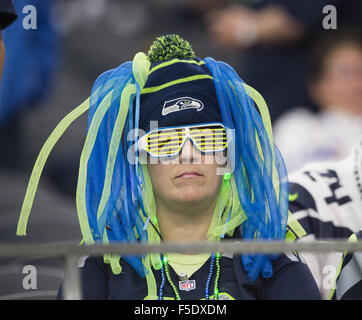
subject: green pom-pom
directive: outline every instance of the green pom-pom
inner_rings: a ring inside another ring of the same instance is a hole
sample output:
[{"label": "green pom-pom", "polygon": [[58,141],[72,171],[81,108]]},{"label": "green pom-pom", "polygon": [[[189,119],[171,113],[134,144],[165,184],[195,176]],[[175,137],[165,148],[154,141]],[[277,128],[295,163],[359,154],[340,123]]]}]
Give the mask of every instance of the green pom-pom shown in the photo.
[{"label": "green pom-pom", "polygon": [[151,63],[164,61],[176,58],[181,59],[191,59],[195,57],[195,54],[189,42],[183,39],[177,34],[168,34],[170,35],[161,36],[156,39],[151,46],[148,54],[149,60],[150,58]]}]

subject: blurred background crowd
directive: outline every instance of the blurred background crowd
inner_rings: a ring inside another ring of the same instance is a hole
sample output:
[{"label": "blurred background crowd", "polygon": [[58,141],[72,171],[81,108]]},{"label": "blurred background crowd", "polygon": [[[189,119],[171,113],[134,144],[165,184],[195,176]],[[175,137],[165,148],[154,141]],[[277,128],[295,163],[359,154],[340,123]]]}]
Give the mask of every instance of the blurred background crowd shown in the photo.
[{"label": "blurred background crowd", "polygon": [[[18,17],[15,22],[1,32],[6,49],[6,55],[0,90],[0,241],[23,241],[15,238],[15,229],[28,180],[37,155],[46,139],[61,119],[88,97],[93,83],[101,73],[132,59],[138,51],[146,52],[156,36],[176,32],[189,41],[200,58],[210,56],[217,60],[223,60],[235,68],[243,80],[260,92],[268,104],[274,129],[275,142],[283,154],[289,173],[312,161],[342,159],[362,133],[362,2],[358,0],[234,0],[13,0]],[[74,201],[79,159],[86,132],[86,115],[70,128],[55,147],[46,165],[35,200],[29,227],[30,239],[36,241],[81,240]],[[30,4],[37,9],[37,29],[25,29],[23,7]],[[331,4],[336,10],[336,28],[327,29],[323,21],[328,14],[322,8]],[[58,269],[47,265],[44,269],[44,283],[50,284],[49,277],[57,284],[61,276]],[[44,288],[44,296],[53,296],[54,292]],[[51,221],[53,227],[44,227]],[[15,281],[7,276],[8,283]],[[21,262],[12,262],[20,266]]]}]

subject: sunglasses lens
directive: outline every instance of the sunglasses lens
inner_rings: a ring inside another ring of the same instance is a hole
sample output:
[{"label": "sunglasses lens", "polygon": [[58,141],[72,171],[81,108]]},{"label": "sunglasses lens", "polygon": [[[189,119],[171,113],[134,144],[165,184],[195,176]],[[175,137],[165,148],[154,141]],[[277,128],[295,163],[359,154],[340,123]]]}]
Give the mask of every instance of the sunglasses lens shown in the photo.
[{"label": "sunglasses lens", "polygon": [[191,130],[191,137],[194,143],[200,151],[205,152],[212,152],[225,150],[227,147],[227,140],[226,133],[224,127],[220,126],[211,126],[209,127],[195,128]]},{"label": "sunglasses lens", "polygon": [[172,156],[178,154],[184,141],[184,137],[182,133],[182,130],[178,129],[173,129],[171,130],[161,130],[153,132],[147,135],[147,150],[151,155],[156,157],[165,156]]}]

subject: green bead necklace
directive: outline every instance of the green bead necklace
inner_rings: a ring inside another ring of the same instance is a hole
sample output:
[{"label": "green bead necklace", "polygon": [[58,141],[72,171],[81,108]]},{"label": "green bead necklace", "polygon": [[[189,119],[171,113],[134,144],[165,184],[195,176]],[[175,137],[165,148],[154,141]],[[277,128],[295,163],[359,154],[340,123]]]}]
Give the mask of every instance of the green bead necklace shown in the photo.
[{"label": "green bead necklace", "polygon": [[[205,296],[206,300],[209,300],[209,284],[211,281],[213,271],[214,261],[215,260],[216,269],[216,273],[214,287],[214,300],[218,300],[219,291],[218,288],[218,284],[220,276],[220,260],[221,256],[220,253],[212,254],[210,265],[210,269],[209,274],[207,280],[205,291]],[[171,278],[168,263],[168,259],[166,255],[167,254],[163,254],[161,261],[162,261],[162,265],[161,274],[164,279],[164,274],[173,291],[175,296],[175,300],[181,300],[178,290],[176,286],[173,282]],[[160,288],[159,295],[159,299],[163,301],[163,291],[165,283],[165,280],[163,279]]]}]

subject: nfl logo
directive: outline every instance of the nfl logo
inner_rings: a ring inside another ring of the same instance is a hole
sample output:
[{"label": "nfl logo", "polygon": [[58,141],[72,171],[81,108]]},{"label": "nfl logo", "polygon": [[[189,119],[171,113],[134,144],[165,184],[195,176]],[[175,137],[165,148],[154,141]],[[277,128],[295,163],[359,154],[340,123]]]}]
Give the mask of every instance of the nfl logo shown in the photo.
[{"label": "nfl logo", "polygon": [[183,281],[179,281],[179,289],[184,291],[188,291],[193,290],[196,288],[196,284],[195,280],[185,280]]}]

